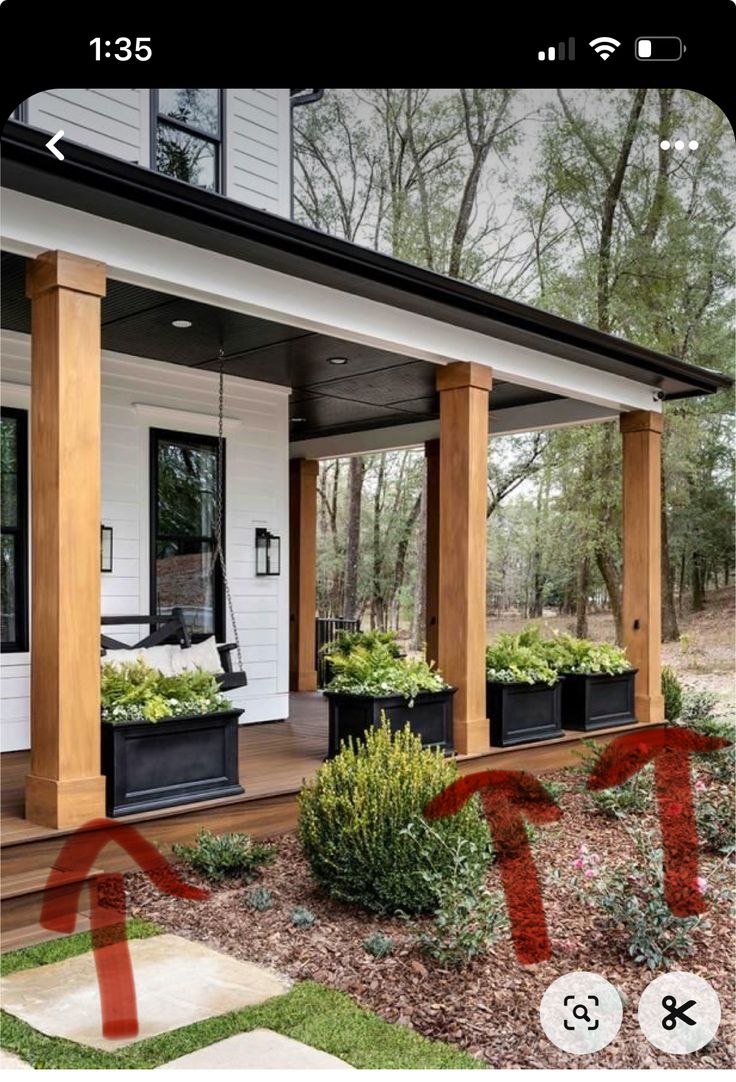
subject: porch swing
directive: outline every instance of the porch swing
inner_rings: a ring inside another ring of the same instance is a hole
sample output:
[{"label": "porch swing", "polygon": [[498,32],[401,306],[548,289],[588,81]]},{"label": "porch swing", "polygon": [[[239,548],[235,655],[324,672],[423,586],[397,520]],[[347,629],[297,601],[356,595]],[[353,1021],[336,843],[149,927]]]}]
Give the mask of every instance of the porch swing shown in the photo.
[{"label": "porch swing", "polygon": [[[217,466],[218,470],[214,524],[215,545],[212,562],[213,572],[219,560],[228,612],[235,642],[215,644],[223,671],[214,673],[222,691],[230,691],[247,685],[247,676],[245,672],[224,551],[223,536],[224,480],[224,352],[220,347],[219,354]],[[100,638],[103,657],[110,650],[114,651],[123,649],[132,652],[170,643],[174,640],[185,650],[193,646],[184,611],[179,605],[166,614],[150,614],[131,616],[102,616],[101,623],[102,627],[136,625],[148,625],[152,630],[132,647],[103,633]],[[238,668],[233,670],[232,651],[236,653]]]}]

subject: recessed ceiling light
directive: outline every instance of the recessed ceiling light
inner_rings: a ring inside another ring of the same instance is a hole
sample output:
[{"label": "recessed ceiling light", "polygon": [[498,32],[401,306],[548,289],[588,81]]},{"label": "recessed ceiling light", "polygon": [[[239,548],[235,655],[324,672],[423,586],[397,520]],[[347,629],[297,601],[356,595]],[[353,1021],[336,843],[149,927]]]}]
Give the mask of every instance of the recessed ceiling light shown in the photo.
[{"label": "recessed ceiling light", "polygon": [[327,359],[329,364],[339,366],[344,365],[348,363],[348,358],[341,356],[335,356]]},{"label": "recessed ceiling light", "polygon": [[183,319],[177,319],[172,321],[172,326],[181,329],[186,329],[191,327],[193,323],[189,320]]},{"label": "recessed ceiling light", "polygon": [[291,418],[293,424],[294,423],[301,423],[305,422],[306,418],[299,416]]}]

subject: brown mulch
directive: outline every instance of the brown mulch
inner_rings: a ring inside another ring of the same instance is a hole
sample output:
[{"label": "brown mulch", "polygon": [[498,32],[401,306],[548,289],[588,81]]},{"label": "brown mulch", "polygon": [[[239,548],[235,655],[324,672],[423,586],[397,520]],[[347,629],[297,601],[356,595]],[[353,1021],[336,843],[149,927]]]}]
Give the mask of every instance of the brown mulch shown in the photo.
[{"label": "brown mulch", "polygon": [[[206,902],[184,901],[162,896],[141,873],[126,876],[129,913],[157,922],[166,929],[244,959],[265,964],[297,980],[309,978],[342,991],[391,1022],[409,1025],[426,1037],[442,1040],[471,1052],[495,1068],[726,1068],[734,1066],[734,932],[728,897],[733,883],[730,864],[716,857],[701,857],[701,872],[710,882],[707,919],[696,932],[694,955],[676,961],[675,968],[692,971],[708,979],[719,994],[723,1016],[717,1037],[704,1049],[690,1056],[670,1056],[652,1047],[640,1031],[635,1014],[640,994],[655,974],[628,959],[620,938],[605,929],[595,911],[574,899],[572,863],[582,842],[599,854],[604,865],[632,859],[631,844],[622,824],[593,813],[575,775],[565,771],[547,776],[562,781],[570,788],[558,799],[564,813],[562,823],[542,828],[533,850],[544,885],[544,901],[554,957],[548,962],[529,967],[518,964],[508,935],[463,970],[447,969],[418,952],[408,925],[332,901],[316,890],[295,836],[278,838],[278,860],[265,870],[259,882],[273,894],[273,909],[257,913],[244,903],[249,887],[231,883],[215,886]],[[547,986],[560,975],[576,970],[597,971],[617,986],[626,1004],[622,1027],[614,1041],[595,1056],[569,1056],[548,1042],[539,1025],[538,1005]],[[397,946],[392,956],[376,961],[362,947],[366,937],[377,930],[392,936]],[[296,905],[309,907],[318,920],[310,930],[298,930],[291,925],[290,912]],[[491,869],[491,886],[498,886],[498,871]],[[188,869],[181,869],[190,882],[199,881]],[[654,817],[646,816],[645,825],[655,827]]]}]

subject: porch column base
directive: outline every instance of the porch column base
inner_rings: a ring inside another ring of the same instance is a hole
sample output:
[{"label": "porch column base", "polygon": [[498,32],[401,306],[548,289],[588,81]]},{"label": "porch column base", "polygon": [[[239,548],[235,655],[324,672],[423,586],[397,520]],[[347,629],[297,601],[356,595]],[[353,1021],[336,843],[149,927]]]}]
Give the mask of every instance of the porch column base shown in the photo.
[{"label": "porch column base", "polygon": [[638,721],[643,723],[650,722],[659,722],[665,720],[664,705],[664,699],[662,695],[635,695],[635,715]]},{"label": "porch column base", "polygon": [[473,755],[484,754],[490,750],[490,727],[488,718],[480,718],[473,720],[455,719],[453,727],[453,738],[455,753],[463,755]]},{"label": "porch column base", "polygon": [[308,692],[317,690],[317,673],[315,669],[307,672],[291,673],[291,690],[294,692]]},{"label": "porch column base", "polygon": [[102,775],[90,778],[59,780],[29,774],[26,778],[26,794],[25,817],[32,822],[54,829],[68,829],[80,825],[90,819],[98,818],[105,813],[105,779]]}]

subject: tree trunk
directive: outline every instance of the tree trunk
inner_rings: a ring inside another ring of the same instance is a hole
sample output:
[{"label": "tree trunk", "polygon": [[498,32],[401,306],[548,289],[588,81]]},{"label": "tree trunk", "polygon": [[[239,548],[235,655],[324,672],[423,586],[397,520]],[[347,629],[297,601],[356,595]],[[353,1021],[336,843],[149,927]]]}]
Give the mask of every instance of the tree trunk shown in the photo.
[{"label": "tree trunk", "polygon": [[624,640],[623,631],[623,620],[621,598],[620,572],[611,553],[606,549],[599,547],[596,552],[596,563],[605,584],[615,624],[617,644],[622,645]]},{"label": "tree trunk", "polygon": [[685,588],[686,570],[686,555],[683,550],[680,563],[678,597],[678,607],[680,615],[682,615],[683,609],[683,601]]},{"label": "tree trunk", "polygon": [[674,600],[674,580],[673,569],[669,553],[667,504],[666,499],[666,482],[664,468],[662,474],[661,548],[662,556],[661,570],[662,608],[662,642],[678,641],[680,634]]},{"label": "tree trunk", "polygon": [[693,612],[701,611],[705,608],[704,591],[704,559],[701,553],[693,552],[691,560],[691,578],[692,592],[691,607]]},{"label": "tree trunk", "polygon": [[576,633],[577,638],[587,638],[588,632],[588,624],[587,613],[590,565],[587,554],[581,559],[578,571],[576,586]]},{"label": "tree trunk", "polygon": [[362,494],[365,466],[363,457],[355,456],[350,459],[349,472],[349,491],[347,535],[344,584],[344,603],[343,614],[345,619],[356,619],[359,563],[360,555],[360,535]]},{"label": "tree trunk", "polygon": [[426,631],[427,578],[426,557],[427,533],[427,498],[428,494],[427,473],[425,468],[421,499],[421,504],[419,516],[419,524],[417,532],[415,569],[416,567],[415,600],[411,635],[412,647],[416,650],[421,650],[425,643]]}]

